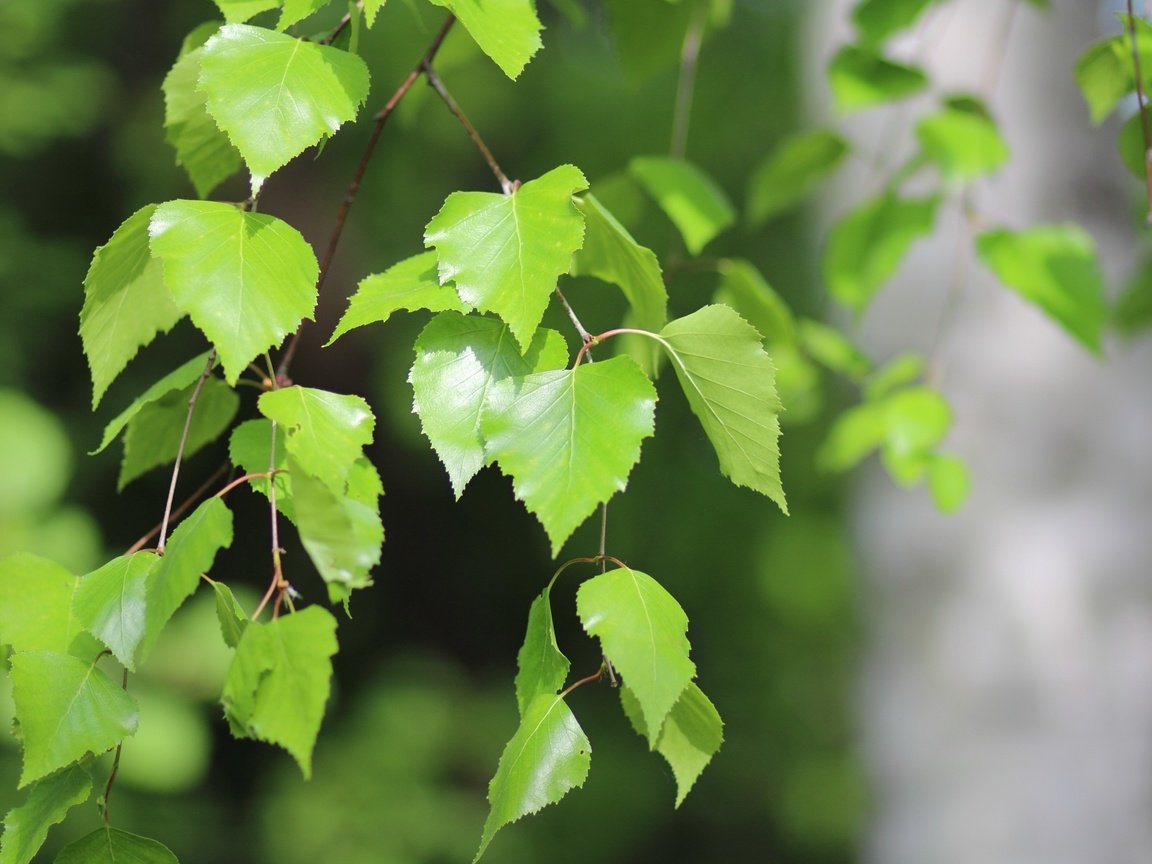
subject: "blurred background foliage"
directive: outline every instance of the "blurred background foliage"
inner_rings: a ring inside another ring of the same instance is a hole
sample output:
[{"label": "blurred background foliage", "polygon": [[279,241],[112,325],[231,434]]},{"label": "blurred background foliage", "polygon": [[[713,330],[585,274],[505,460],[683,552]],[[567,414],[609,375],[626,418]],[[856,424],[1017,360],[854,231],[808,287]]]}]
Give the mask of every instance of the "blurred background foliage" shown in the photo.
[{"label": "blurred background foliage", "polygon": [[[230,739],[217,702],[228,659],[207,594],[186,605],[132,688],[142,705],[141,732],[127,743],[112,807],[117,826],[162,838],[186,864],[202,862],[444,862],[470,859],[486,812],[485,788],[516,719],[512,680],[529,604],[555,569],[539,526],[512,498],[509,481],[487,470],[456,503],[443,470],[420,434],[405,379],[421,315],[365,329],[321,350],[357,280],[421,249],[422,227],[453,189],[490,189],[491,177],[469,140],[428,89],[418,85],[385,132],[295,368],[297,381],[366,396],[382,418],[371,454],[384,479],[387,539],[376,581],[341,627],[336,685],[308,783],[279,750]],[[867,801],[853,742],[852,700],[859,634],[852,568],[840,512],[841,482],[816,472],[813,456],[826,424],[818,406],[808,406],[815,424],[785,429],[783,475],[793,515],[786,520],[767,500],[728,484],[680,395],[663,387],[657,428],[628,487],[611,505],[607,550],[661,580],[685,607],[702,684],[726,720],[726,743],[678,811],[668,769],[628,727],[608,686],[582,689],[572,699],[596,752],[588,784],[560,804],[502,833],[489,855],[502,862],[686,862],[757,859],[818,864],[852,860]],[[140,354],[94,416],[77,327],[84,275],[92,249],[141,204],[194,195],[164,139],[161,82],[187,32],[217,14],[209,0],[5,0],[0,3],[0,286],[0,554],[35,551],[82,573],[136,541],[160,516],[168,473],[155,469],[116,495],[116,455],[89,456],[106,422],[158,375],[204,347],[187,323]],[[511,176],[527,179],[571,161],[666,265],[673,316],[698,307],[716,291],[716,274],[680,268],[674,235],[619,178],[630,157],[667,152],[686,9],[657,0],[541,1],[545,48],[513,84],[459,32],[451,34],[436,68]],[[799,122],[799,2],[721,2],[703,49],[687,151],[739,204],[754,165]],[[288,220],[321,249],[376,110],[424,51],[444,12],[418,0],[393,0],[359,45],[375,82],[367,110],[314,158],[307,153],[269,182],[260,207]],[[812,234],[802,213],[727,233],[711,251],[752,260],[799,313],[819,317]],[[238,540],[213,570],[251,609],[267,574],[264,509],[236,493]],[[565,575],[553,596],[560,636],[578,675],[599,661],[574,616],[575,577]],[[591,331],[616,326],[622,310],[613,290],[591,280],[572,280],[565,291]],[[308,602],[323,602],[324,591],[299,549],[289,549],[288,566]],[[94,827],[98,813],[90,806],[51,836],[42,858]],[[191,491],[225,458],[209,446],[184,467],[181,489]],[[0,748],[0,808],[16,803],[17,750]],[[668,31],[641,30],[632,24],[644,5],[662,8]],[[594,552],[597,526],[589,524],[568,545],[561,558]],[[214,197],[239,200],[247,194],[238,177]]]}]

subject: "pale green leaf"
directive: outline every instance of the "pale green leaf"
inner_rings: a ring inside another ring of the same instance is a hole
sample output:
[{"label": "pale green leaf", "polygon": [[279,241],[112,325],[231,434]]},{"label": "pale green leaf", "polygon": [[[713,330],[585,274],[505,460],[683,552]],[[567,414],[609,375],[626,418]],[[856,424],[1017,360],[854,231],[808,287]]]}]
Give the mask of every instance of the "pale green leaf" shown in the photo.
[{"label": "pale green leaf", "polygon": [[241,156],[207,111],[205,94],[197,88],[201,68],[202,46],[219,28],[219,22],[210,22],[200,26],[185,39],[180,55],[162,83],[165,100],[165,138],[175,150],[177,163],[184,168],[201,198],[207,197],[217,185],[233,175],[241,168]]},{"label": "pale green leaf", "polygon": [[439,284],[437,269],[437,252],[427,251],[397,263],[382,273],[371,275],[361,281],[355,294],[350,298],[348,308],[329,339],[328,345],[352,329],[372,323],[383,323],[397,310],[415,311],[419,310],[468,312],[472,308],[460,300],[454,286]]},{"label": "pale green leaf", "polygon": [[44,843],[49,829],[63,820],[71,808],[84,802],[89,798],[92,786],[91,777],[87,769],[75,764],[34,783],[24,803],[10,810],[4,820],[4,832],[0,845],[0,864],[29,864]]},{"label": "pale green leaf", "polygon": [[337,495],[344,495],[351,465],[362,455],[362,449],[371,442],[375,421],[370,407],[361,397],[298,386],[289,386],[262,394],[259,400],[259,409],[264,416],[280,424],[287,432],[285,444],[288,452],[302,469],[323,482]]},{"label": "pale green leaf", "polygon": [[887,420],[883,401],[865,403],[847,410],[835,420],[817,454],[817,463],[826,470],[840,472],[852,468],[875,450],[883,446],[887,435]]},{"label": "pale green leaf", "polygon": [[847,376],[851,380],[859,381],[872,371],[872,365],[868,358],[839,331],[825,324],[809,319],[804,319],[799,322],[798,333],[800,343],[807,354],[830,371]]},{"label": "pale green leaf", "polygon": [[631,358],[622,356],[565,370],[545,372],[499,381],[481,418],[481,431],[487,442],[487,457],[498,462],[502,471],[513,478],[515,495],[538,517],[548,534],[554,556],[576,527],[599,505],[624,488],[632,466],[639,460],[641,441],[653,433],[656,393],[649,380]]},{"label": "pale green leaf", "polygon": [[523,350],[529,345],[560,275],[569,271],[572,253],[582,246],[585,223],[573,204],[572,194],[588,186],[583,174],[572,165],[563,165],[505,195],[480,192],[455,192],[449,195],[439,213],[426,225],[424,245],[437,248],[440,282],[454,281],[461,300],[480,310],[494,312],[508,324]]},{"label": "pale green leaf", "polygon": [[[665,720],[655,747],[670,765],[677,785],[676,807],[680,806],[696,780],[723,742],[723,723],[713,704],[694,682],[689,682]],[[638,733],[644,735],[644,716],[638,699],[626,684],[621,690],[621,701],[626,714]]]},{"label": "pale green leaf", "polygon": [[942,442],[952,423],[952,412],[946,400],[936,391],[926,387],[913,387],[896,392],[884,400],[887,426],[885,448],[897,456],[927,455]]},{"label": "pale green leaf", "polygon": [[693,412],[699,419],[717,455],[722,473],[735,483],[765,494],[787,514],[787,506],[780,479],[778,437],[781,406],[775,387],[773,362],[763,349],[759,333],[730,308],[722,305],[711,305],[669,323],[659,334]]},{"label": "pale green leaf", "polygon": [[919,92],[927,86],[929,78],[921,69],[890,60],[873,50],[861,46],[845,45],[833,58],[828,67],[829,84],[838,107],[843,111],[852,111],[902,99]]},{"label": "pale green leaf", "polygon": [[[182,390],[170,392],[143,407],[129,420],[124,437],[124,454],[118,480],[118,488],[122,489],[131,481],[155,467],[172,463],[176,457],[188,414],[188,403],[196,386],[191,385]],[[189,429],[183,456],[188,458],[216,439],[228,428],[239,406],[239,398],[234,390],[217,378],[208,378],[200,390]]]},{"label": "pale green leaf", "polygon": [[[230,460],[247,474],[267,473],[271,468],[273,425],[268,419],[253,419],[240,424],[233,430],[229,442]],[[291,502],[291,489],[287,470],[288,466],[284,430],[277,427],[275,433],[275,469],[281,472],[272,478],[275,485],[277,509],[295,523],[295,512]],[[269,497],[269,478],[257,477],[248,481],[251,486],[265,496]]]},{"label": "pale green leaf", "polygon": [[96,249],[84,282],[85,300],[80,315],[80,336],[93,380],[93,409],[97,406],[108,387],[140,349],[150,343],[158,333],[168,331],[182,316],[164,285],[162,268],[149,249],[148,226],[157,205],[148,205],[137,211],[118,228],[106,244]]},{"label": "pale green leaf", "polygon": [[968,470],[964,461],[955,456],[940,454],[935,454],[928,468],[928,486],[937,507],[942,513],[953,513],[960,509],[970,493],[971,482]]},{"label": "pale green leaf", "polygon": [[[23,553],[0,559],[0,645],[9,645],[14,652],[42,650],[66,653],[88,645],[73,645],[83,632],[83,626],[73,613],[73,601],[80,579],[52,560]],[[93,644],[86,635],[81,642]],[[88,657],[94,657],[98,647]]]},{"label": "pale green leaf", "polygon": [[484,53],[496,63],[510,79],[516,79],[530,60],[542,46],[540,34],[543,27],[536,15],[533,0],[430,0],[435,4],[448,8],[468,31]]},{"label": "pale green leaf", "polygon": [[280,7],[280,0],[213,0],[224,16],[227,23],[232,24],[241,23],[262,12]]},{"label": "pale green leaf", "polygon": [[141,551],[130,555],[120,556],[81,578],[73,603],[75,615],[88,632],[109,648],[118,661],[130,671],[134,671],[136,650],[146,631],[146,601],[150,576],[162,560],[155,552]]},{"label": "pale green leaf", "polygon": [[839,135],[826,129],[794,135],[784,140],[759,164],[749,180],[746,219],[751,225],[759,227],[769,218],[791,207],[803,199],[810,189],[834,170],[848,153],[850,145]]},{"label": "pale green leaf", "polygon": [[312,753],[329,694],[332,671],[331,658],[337,651],[336,622],[332,615],[317,605],[298,612],[281,616],[267,623],[251,622],[245,629],[229,671],[222,698],[225,713],[235,736],[254,738],[281,746],[296,759],[305,777],[310,776]]},{"label": "pale green leaf", "polygon": [[388,0],[365,0],[363,4],[363,10],[366,22],[369,28],[375,24],[376,17],[387,1]]},{"label": "pale green leaf", "polygon": [[276,29],[281,31],[285,30],[290,26],[307,17],[328,4],[331,0],[282,0],[282,7],[280,16]]},{"label": "pale green leaf", "polygon": [[550,602],[551,582],[534,600],[530,608],[525,638],[517,657],[518,672],[515,679],[517,703],[522,718],[528,707],[538,696],[553,696],[564,686],[571,664],[558,647]]},{"label": "pale green leaf", "polygon": [[160,842],[105,825],[62,849],[53,864],[179,864],[177,857]]},{"label": "pale green leaf", "polygon": [[566,366],[568,358],[567,346],[558,332],[548,329],[538,329],[526,355],[521,354],[506,325],[497,319],[446,312],[434,317],[420,334],[415,345],[416,356],[409,377],[414,393],[414,410],[420,417],[423,430],[448,472],[455,493],[458,498],[469,481],[485,463],[484,441],[481,432],[481,416],[496,383],[504,379]]},{"label": "pale green leaf", "polygon": [[966,181],[992,173],[1008,160],[1009,150],[995,123],[982,103],[969,97],[952,97],[946,101],[945,107],[939,112],[921,119],[916,128],[916,134],[922,150],[946,178],[961,181]]},{"label": "pale green leaf", "polygon": [[329,46],[307,42],[274,31],[242,24],[228,24],[205,44],[201,58],[200,88],[207,96],[207,109],[247,163],[252,176],[253,191],[258,190],[267,176],[307,149],[335,133],[343,123],[352,120],[369,92],[369,72],[359,56]]},{"label": "pale green leaf", "polygon": [[178,306],[215,345],[229,383],[234,385],[248,363],[295,331],[303,319],[311,316],[316,302],[317,262],[310,246],[296,230],[280,220],[264,214],[246,212],[225,203],[178,200],[159,205],[149,227],[153,254],[164,261],[164,280]]},{"label": "pale green leaf", "polygon": [[695,666],[689,658],[690,645],[686,636],[688,620],[679,604],[661,585],[645,573],[628,568],[619,568],[596,576],[584,582],[577,591],[577,611],[585,631],[599,639],[604,653],[637,698],[643,715],[645,734],[651,746],[655,746],[666,717],[695,674]]},{"label": "pale green leaf", "polygon": [[859,313],[863,311],[884,282],[894,274],[914,241],[932,231],[940,197],[904,199],[887,193],[865,202],[841,217],[830,233],[823,260],[823,273],[832,295]]},{"label": "pale green leaf", "polygon": [[572,789],[584,784],[590,765],[591,744],[563,699],[557,695],[539,695],[526,707],[516,732],[503,751],[495,774],[489,786],[490,811],[485,823],[480,846],[473,861],[478,861],[499,829],[562,798]]},{"label": "pale green leaf", "polygon": [[804,354],[796,343],[776,342],[768,347],[776,371],[775,382],[784,412],[780,418],[782,426],[795,426],[807,424],[819,416],[824,402],[824,391],[819,370]]},{"label": "pale green leaf", "polygon": [[948,404],[938,392],[926,387],[912,387],[892,393],[877,401],[867,402],[846,411],[834,423],[817,455],[817,460],[826,470],[843,471],[852,468],[874,450],[883,447],[886,464],[895,479],[906,485],[917,482],[927,467],[932,452],[941,442],[951,426],[952,414]]},{"label": "pale green leaf", "polygon": [[934,0],[862,0],[852,9],[852,19],[861,42],[868,44],[880,44],[894,34],[911,27],[923,11]]},{"label": "pale green leaf", "polygon": [[635,157],[629,164],[629,171],[640,183],[678,229],[689,252],[697,256],[708,242],[736,221],[736,212],[724,193],[709,176],[696,166],[684,160],[665,157]]},{"label": "pale green leaf", "polygon": [[301,541],[328,588],[331,602],[346,602],[352,590],[372,585],[369,572],[380,560],[384,532],[377,506],[342,494],[337,495],[327,485],[300,468],[294,460],[289,459],[293,507]]},{"label": "pale green leaf", "polygon": [[99,754],[111,749],[136,730],[138,717],[135,700],[92,662],[56,652],[38,650],[18,653],[12,656],[10,675],[15,712],[24,739],[24,764],[19,785],[22,787],[78,760],[88,753]]},{"label": "pale green leaf", "polygon": [[[1131,40],[1127,30],[1127,16],[1121,16],[1125,32],[1094,43],[1082,52],[1075,65],[1075,77],[1090,111],[1092,122],[1098,125],[1110,114],[1124,97],[1136,88]],[[1141,69],[1146,78],[1152,70],[1152,24],[1138,15],[1136,19],[1137,40]]]},{"label": "pale green leaf", "polygon": [[1140,113],[1136,112],[1125,121],[1121,127],[1116,139],[1116,145],[1123,164],[1134,177],[1145,184],[1148,173],[1148,149],[1144,144],[1143,123]]},{"label": "pale green leaf", "polygon": [[792,343],[796,338],[796,326],[791,309],[768,283],[757,268],[749,261],[742,259],[725,259],[720,265],[721,280],[716,298],[718,302],[731,306],[738,314],[755,327],[765,341]]},{"label": "pale green leaf", "polygon": [[1040,308],[1052,319],[1094,353],[1100,354],[1101,332],[1109,314],[1104,295],[1104,282],[1092,238],[1075,224],[1039,226],[1019,232],[1001,229],[986,232],[977,238],[978,255],[1003,283]]},{"label": "pale green leaf", "polygon": [[926,369],[924,357],[917,352],[906,352],[894,358],[869,376],[864,387],[864,396],[867,401],[877,401],[887,396],[898,388],[911,383],[925,375]]},{"label": "pale green leaf", "polygon": [[236,599],[230,588],[225,583],[209,580],[213,588],[215,595],[217,615],[224,641],[231,648],[237,647],[249,623],[249,618]]}]

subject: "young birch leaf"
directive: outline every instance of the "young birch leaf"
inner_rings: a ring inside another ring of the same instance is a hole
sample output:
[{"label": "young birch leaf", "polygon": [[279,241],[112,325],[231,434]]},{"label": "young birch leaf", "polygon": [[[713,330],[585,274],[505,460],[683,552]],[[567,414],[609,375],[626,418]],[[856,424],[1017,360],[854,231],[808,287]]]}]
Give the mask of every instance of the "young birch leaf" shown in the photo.
[{"label": "young birch leaf", "polygon": [[572,194],[588,186],[583,174],[572,165],[563,165],[505,195],[480,192],[455,192],[449,195],[439,213],[426,225],[424,245],[437,248],[440,282],[454,281],[461,300],[480,310],[494,312],[506,322],[523,350],[527,350],[560,275],[569,270],[572,253],[582,246],[585,223],[572,202]]},{"label": "young birch leaf", "polygon": [[[272,422],[266,419],[254,419],[239,424],[232,432],[229,442],[229,455],[232,462],[247,474],[268,473],[271,464]],[[275,469],[281,472],[271,478],[275,485],[277,509],[295,523],[295,512],[291,502],[291,488],[287,473],[288,465],[284,430],[277,426],[275,436]],[[269,497],[269,477],[255,477],[248,481],[251,487],[265,496]]]},{"label": "young birch leaf", "polygon": [[946,101],[944,109],[936,114],[924,118],[917,124],[916,134],[923,152],[938,168],[944,177],[963,182],[992,173],[1008,160],[1009,150],[995,123],[982,103],[970,97],[952,97]]},{"label": "young birch leaf", "polygon": [[153,572],[160,564],[162,559],[152,551],[142,551],[130,555],[120,556],[81,578],[74,599],[74,610],[78,619],[88,632],[106,645],[121,664],[131,671],[135,669],[135,652],[146,631],[146,600],[149,580]]},{"label": "young birch leaf", "polygon": [[918,68],[889,60],[874,50],[860,46],[846,45],[833,58],[828,67],[829,84],[838,107],[845,112],[857,110],[905,98],[923,90],[928,84],[928,76]]},{"label": "young birch leaf", "polygon": [[[195,388],[194,384],[177,391],[172,391],[144,406],[129,420],[124,437],[124,453],[117,488],[122,489],[130,482],[155,467],[171,463],[176,459],[187,418],[189,400]],[[208,378],[200,390],[186,440],[183,456],[187,459],[220,436],[229,426],[239,406],[239,398],[235,391],[217,378]]]},{"label": "young birch leaf", "polygon": [[920,199],[903,199],[890,194],[883,195],[865,202],[842,217],[830,233],[823,260],[823,272],[831,293],[858,313],[863,311],[884,282],[895,273],[908,250],[916,239],[931,232],[940,198],[936,196]]},{"label": "young birch leaf", "polygon": [[283,31],[290,26],[307,17],[328,4],[331,0],[284,0],[276,30]]},{"label": "young birch leaf", "polygon": [[212,0],[220,10],[228,24],[243,23],[261,12],[274,9],[280,6],[281,0]]},{"label": "young birch leaf", "polygon": [[324,483],[337,495],[344,495],[352,464],[361,456],[363,448],[372,441],[375,419],[367,403],[360,397],[298,386],[289,386],[262,394],[258,403],[260,412],[286,430],[286,449],[302,469]]},{"label": "young birch leaf", "polygon": [[721,279],[717,294],[717,302],[729,305],[741,316],[755,327],[765,341],[790,343],[796,340],[796,324],[791,310],[787,304],[766,281],[758,269],[749,261],[742,259],[725,259],[720,266]]},{"label": "young birch leaf", "polygon": [[766,495],[787,514],[787,506],[780,479],[778,438],[781,407],[774,383],[775,372],[771,359],[763,349],[760,334],[728,306],[712,305],[669,323],[659,334],[692,410],[700,421],[718,457],[722,473],[735,483]]},{"label": "young birch leaf", "polygon": [[839,331],[825,324],[809,319],[802,319],[798,326],[799,341],[806,354],[831,371],[845,376],[854,381],[859,381],[872,372],[872,362]]},{"label": "young birch leaf", "polygon": [[243,157],[251,172],[253,191],[258,190],[267,176],[307,149],[336,132],[343,123],[353,119],[369,90],[369,72],[360,57],[334,47],[308,42],[262,28],[241,24],[228,24],[212,37],[203,48],[199,86],[207,96],[207,109]]},{"label": "young birch leaf", "polygon": [[217,615],[224,641],[231,648],[237,647],[250,621],[246,613],[239,604],[231,590],[225,583],[209,580],[215,594]]},{"label": "young birch leaf", "polygon": [[251,622],[246,628],[235,653],[222,696],[226,716],[235,735],[254,738],[281,746],[295,758],[306,778],[310,776],[312,753],[329,694],[332,671],[331,658],[337,651],[336,622],[332,615],[318,606],[311,606],[300,612],[279,617],[267,623]]},{"label": "young birch leaf", "polygon": [[564,797],[568,791],[584,784],[590,765],[590,742],[561,696],[542,694],[530,702],[523,713],[519,727],[501,755],[496,773],[489,786],[490,811],[484,826],[480,846],[472,863],[478,861],[499,829]]},{"label": "young birch leaf", "polygon": [[791,207],[800,201],[814,185],[833,171],[848,153],[849,145],[839,134],[825,130],[819,130],[793,136],[783,141],[756,168],[749,181],[746,220],[752,226],[759,227],[771,217]]},{"label": "young birch leaf", "polygon": [[536,14],[532,0],[430,0],[435,4],[449,9],[464,26],[484,53],[494,61],[509,78],[515,80],[542,45],[539,33],[543,28]]},{"label": "young birch leaf", "polygon": [[1092,238],[1076,225],[1043,225],[1023,231],[991,230],[979,236],[976,243],[978,255],[1003,283],[1040,308],[1052,319],[1095,354],[1100,354],[1101,333],[1108,316],[1108,310],[1103,291],[1104,282]]},{"label": "young birch leaf", "polygon": [[943,454],[934,454],[928,468],[928,486],[938,510],[947,514],[953,513],[960,509],[970,493],[971,481],[965,462],[957,457]]},{"label": "young birch leaf", "polygon": [[382,273],[368,276],[360,282],[357,291],[350,299],[348,308],[335,329],[327,344],[331,344],[338,338],[352,329],[372,323],[383,323],[397,310],[415,311],[419,310],[468,312],[472,308],[460,300],[453,285],[440,285],[437,270],[437,255],[435,251],[427,251],[397,263]]},{"label": "young birch leaf", "polygon": [[363,4],[363,11],[367,25],[370,29],[374,25],[377,15],[388,0],[366,0]]},{"label": "young birch leaf", "polygon": [[567,346],[558,332],[546,328],[537,330],[527,353],[522,356],[505,323],[492,318],[445,312],[432,319],[415,341],[416,357],[409,375],[414,394],[414,411],[420,416],[422,428],[447,471],[457,498],[462,494],[466,485],[485,463],[484,439],[481,433],[481,416],[495,384],[502,380],[566,366],[568,358]]},{"label": "young birch leaf", "polygon": [[130,695],[92,662],[52,651],[26,651],[12,656],[10,675],[15,712],[24,740],[24,764],[19,786],[23,787],[91,753],[98,755],[116,746],[124,737],[135,733],[138,719],[136,703]]},{"label": "young birch leaf", "polygon": [[29,864],[43,845],[49,829],[63,820],[71,808],[85,802],[91,794],[91,776],[86,768],[74,764],[33,784],[24,803],[10,810],[4,820],[4,833],[0,841],[0,864]]},{"label": "young birch leaf", "polygon": [[934,0],[862,0],[853,8],[851,16],[861,41],[870,45],[877,45],[882,43],[892,35],[912,26],[923,11]]},{"label": "young birch leaf", "polygon": [[185,39],[179,57],[163,81],[162,88],[165,98],[165,138],[175,150],[177,163],[184,168],[201,198],[207,197],[215,187],[238,171],[242,163],[240,155],[207,111],[206,95],[197,87],[201,69],[202,46],[219,28],[219,22],[210,22],[200,26]]},{"label": "young birch leaf", "polygon": [[[42,650],[66,653],[73,649],[73,643],[83,631],[83,626],[73,613],[73,601],[80,579],[55,562],[25,552],[0,559],[0,645],[7,645],[15,652]],[[96,648],[91,657],[101,649]]]},{"label": "young birch leaf", "polygon": [[296,330],[303,319],[312,315],[317,295],[318,264],[310,246],[296,230],[272,216],[244,211],[225,203],[176,200],[158,206],[149,227],[153,254],[164,261],[164,280],[177,304],[217,348],[228,383],[234,385],[249,362]]},{"label": "young birch leaf", "polygon": [[63,848],[53,864],[179,864],[177,857],[166,847],[158,841],[113,828],[106,825]]},{"label": "young birch leaf", "polygon": [[[1120,101],[1136,88],[1130,35],[1125,32],[1095,43],[1087,48],[1079,57],[1074,67],[1075,77],[1090,111],[1092,123],[1099,124],[1112,112]],[[1152,25],[1139,15],[1136,19],[1137,43],[1141,68],[1146,76],[1152,68]],[[1127,32],[1127,16],[1122,17]]]},{"label": "young birch leaf", "polygon": [[545,372],[499,382],[481,419],[481,431],[487,442],[487,454],[513,479],[515,495],[540,519],[550,539],[554,556],[579,524],[614,493],[625,488],[628,474],[639,459],[642,439],[653,434],[656,393],[651,383],[632,358],[621,356],[568,370]]},{"label": "young birch leaf", "polygon": [[736,212],[723,192],[711,178],[694,165],[684,160],[665,157],[636,157],[629,163],[629,170],[678,229],[689,252],[697,256],[708,242],[736,221]]},{"label": "young birch leaf", "polygon": [[[689,682],[665,720],[655,747],[672,769],[677,787],[676,808],[680,806],[696,780],[723,742],[723,722],[712,703],[694,682]],[[644,715],[639,700],[626,684],[621,689],[621,700],[625,713],[638,733],[645,735]]]},{"label": "young birch leaf", "polygon": [[85,299],[81,313],[79,331],[93,380],[93,409],[97,406],[108,387],[140,349],[150,343],[158,333],[170,330],[183,314],[164,287],[162,266],[149,249],[148,226],[157,205],[148,205],[130,216],[114,233],[106,244],[96,249],[84,282]]},{"label": "young birch leaf", "polygon": [[517,658],[518,672],[514,682],[520,716],[523,717],[529,705],[539,696],[552,696],[562,688],[567,678],[571,664],[558,647],[550,602],[550,583],[531,605],[525,638]]},{"label": "young birch leaf", "polygon": [[619,568],[594,577],[582,583],[577,593],[577,612],[586,632],[600,640],[604,654],[621,674],[638,701],[643,715],[645,734],[651,747],[655,746],[665,719],[695,674],[695,666],[689,658],[690,647],[686,635],[688,620],[678,602],[649,575],[629,568]]}]

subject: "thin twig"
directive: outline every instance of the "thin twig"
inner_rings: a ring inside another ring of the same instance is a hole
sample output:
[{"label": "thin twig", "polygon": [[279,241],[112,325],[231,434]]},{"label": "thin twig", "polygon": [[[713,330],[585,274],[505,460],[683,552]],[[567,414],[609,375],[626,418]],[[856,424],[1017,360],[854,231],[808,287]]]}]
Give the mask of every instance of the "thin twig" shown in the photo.
[{"label": "thin twig", "polygon": [[432,68],[428,66],[425,71],[427,81],[438,94],[472,139],[485,159],[505,194],[511,194],[517,186],[507,177],[482,139],[463,111],[455,101],[441,80]]},{"label": "thin twig", "polygon": [[1143,86],[1142,73],[1140,61],[1134,11],[1132,0],[1127,0],[1128,20],[1128,28],[1133,58],[1135,83],[1139,109],[1145,157],[1145,172],[1149,212],[1146,218],[1146,225],[1152,226],[1152,125],[1149,118],[1149,111]]},{"label": "thin twig", "polygon": [[238,486],[248,481],[256,479],[271,478],[278,474],[286,473],[286,469],[276,469],[269,471],[248,473],[236,478],[215,493],[215,497],[222,498],[228,493]]},{"label": "thin twig", "polygon": [[698,2],[696,12],[689,25],[683,42],[673,121],[673,127],[669,154],[674,158],[683,159],[686,153],[687,139],[700,51],[709,7],[706,3]]},{"label": "thin twig", "polygon": [[203,386],[211,372],[216,360],[216,352],[214,348],[210,353],[204,369],[189,400],[185,421],[174,464],[164,512],[161,524],[157,552],[163,554],[167,537],[167,530],[171,514],[179,472],[185,448],[196,403]]},{"label": "thin twig", "polygon": [[[350,12],[344,14],[340,20],[330,33],[318,43],[325,45],[331,45],[340,34],[348,25],[351,21],[352,13]],[[363,0],[357,0],[355,6],[358,14],[363,5]]]},{"label": "thin twig", "polygon": [[[456,19],[450,14],[424,56],[397,89],[382,109],[374,116],[375,124],[350,183],[339,206],[335,222],[320,269],[317,284],[317,294],[321,290],[326,280],[350,210],[355,200],[364,175],[388,119],[419,77],[427,70]],[[280,360],[276,377],[282,382],[287,380],[288,371],[298,346],[303,327],[302,323],[289,341]]]},{"label": "thin twig", "polygon": [[[109,825],[109,801],[112,788],[117,777],[121,755],[123,742],[121,741],[117,745],[109,777],[105,789],[103,799],[102,817],[105,825]],[[129,674],[127,668],[124,668],[122,678],[122,689],[127,690],[128,678]]]},{"label": "thin twig", "polygon": [[582,342],[586,344],[592,340],[592,335],[582,324],[571,305],[569,303],[557,285],[553,292],[561,302],[580,337]]},{"label": "thin twig", "polygon": [[[172,511],[171,518],[178,519],[188,508],[202,497],[228,469],[229,464],[225,463],[218,467],[214,473],[194,492]],[[158,524],[126,550],[125,555],[130,555],[140,550],[155,536],[160,532],[162,525]]]}]

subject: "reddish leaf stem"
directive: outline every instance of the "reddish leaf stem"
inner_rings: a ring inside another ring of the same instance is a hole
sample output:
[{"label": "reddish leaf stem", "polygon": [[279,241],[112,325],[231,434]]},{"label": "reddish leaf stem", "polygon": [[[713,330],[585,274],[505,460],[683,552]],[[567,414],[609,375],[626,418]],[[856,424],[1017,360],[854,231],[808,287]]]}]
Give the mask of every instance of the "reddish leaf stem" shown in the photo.
[{"label": "reddish leaf stem", "polygon": [[216,359],[216,352],[214,348],[209,354],[208,360],[189,400],[185,421],[174,464],[164,512],[161,524],[157,550],[158,554],[163,554],[167,537],[167,530],[172,510],[175,492],[180,468],[197,400],[204,384],[210,374]]},{"label": "reddish leaf stem", "polygon": [[649,331],[635,328],[616,328],[594,336],[585,343],[579,351],[573,364],[573,368],[579,366],[589,349],[599,344],[604,340],[618,335],[627,334],[643,335],[661,341],[657,335]]}]

